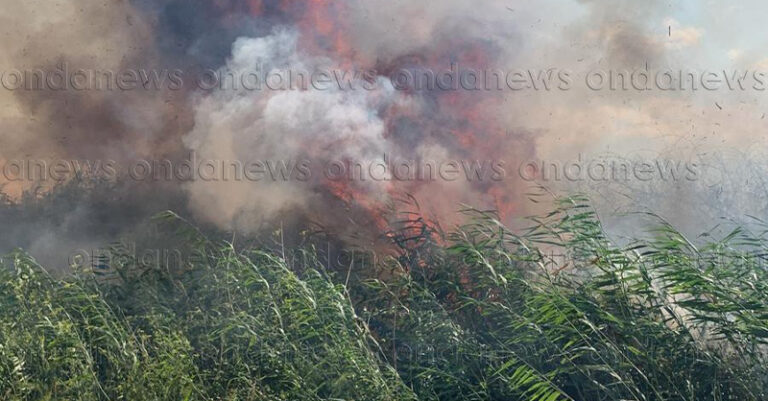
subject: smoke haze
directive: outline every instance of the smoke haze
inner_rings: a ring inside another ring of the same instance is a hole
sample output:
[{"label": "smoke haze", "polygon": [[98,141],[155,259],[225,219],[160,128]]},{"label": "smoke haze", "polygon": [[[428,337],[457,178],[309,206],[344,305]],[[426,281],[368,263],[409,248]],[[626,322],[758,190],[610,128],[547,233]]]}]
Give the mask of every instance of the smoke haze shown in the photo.
[{"label": "smoke haze", "polygon": [[[7,167],[0,179],[7,197],[0,246],[4,251],[20,245],[39,258],[61,265],[72,248],[92,247],[125,236],[153,214],[170,208],[202,225],[252,235],[285,219],[313,221],[342,235],[387,229],[388,209],[407,193],[418,201],[420,212],[450,225],[457,222],[460,204],[496,209],[506,221],[538,211],[526,198],[533,185],[541,184],[556,192],[586,191],[614,231],[627,234],[636,228],[610,225],[615,213],[650,209],[691,234],[710,228],[722,217],[741,221],[746,214],[766,214],[764,139],[766,101],[762,90],[734,89],[661,90],[655,81],[651,90],[611,90],[608,81],[596,88],[597,72],[667,71],[720,71],[721,81],[740,71],[768,71],[765,43],[734,32],[731,26],[760,26],[753,10],[766,7],[760,2],[708,2],[707,10],[692,2],[578,0],[574,1],[440,1],[142,0],[61,2],[5,0],[0,15],[2,87],[0,91],[0,161],[5,167],[21,160],[98,160],[114,162],[116,172],[103,183],[57,196],[57,206],[42,204],[22,210],[18,204],[25,191],[47,192],[54,184],[49,180],[15,180]],[[697,170],[694,179],[654,175],[649,179],[546,179],[537,170],[529,180],[520,167],[531,161],[562,166],[581,157],[585,164],[606,157],[640,163],[683,162]],[[17,87],[16,71],[53,72],[64,68],[68,71],[158,71],[181,74],[156,87],[145,88],[151,79],[136,73],[132,89],[92,90]],[[239,179],[137,179],[137,165],[158,160],[179,167],[192,155],[201,163],[223,161],[245,170]],[[283,71],[328,71],[330,84],[321,89],[307,81],[292,89],[270,89],[265,81],[258,90],[201,84],[202,77],[241,77]],[[397,77],[439,76],[453,67],[461,71],[444,87],[402,87]],[[476,82],[463,72],[503,72],[502,88],[469,90],[459,83]],[[393,166],[402,161],[439,170],[435,177],[402,179]],[[267,162],[287,164],[287,176],[277,179]],[[332,72],[348,72],[351,78],[338,86]],[[358,166],[366,179],[351,175]],[[466,166],[484,165],[480,174]],[[244,179],[245,171],[261,178]],[[520,89],[509,88],[510,78]]]}]

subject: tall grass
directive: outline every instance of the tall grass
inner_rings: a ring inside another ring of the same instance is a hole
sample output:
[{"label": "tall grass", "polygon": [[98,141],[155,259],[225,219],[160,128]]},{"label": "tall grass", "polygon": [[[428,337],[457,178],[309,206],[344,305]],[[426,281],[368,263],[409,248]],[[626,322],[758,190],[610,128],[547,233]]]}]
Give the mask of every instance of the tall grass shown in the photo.
[{"label": "tall grass", "polygon": [[4,257],[0,274],[0,398],[11,400],[528,400],[768,400],[768,275],[762,262],[768,253],[764,233],[738,229],[721,239],[694,243],[662,222],[651,240],[638,240],[626,246],[612,245],[584,198],[574,197],[559,200],[550,214],[531,218],[529,229],[513,231],[503,226],[491,211],[466,210],[468,224],[447,233],[422,220],[409,220],[390,235],[401,252],[364,271],[333,272],[309,254],[310,268],[293,269],[280,253],[261,249],[237,249],[230,244],[211,241],[182,223],[178,235],[194,255],[182,269],[150,269],[128,255],[109,267],[115,276],[108,281],[101,271],[79,271],[67,278],[54,278],[21,250]]}]

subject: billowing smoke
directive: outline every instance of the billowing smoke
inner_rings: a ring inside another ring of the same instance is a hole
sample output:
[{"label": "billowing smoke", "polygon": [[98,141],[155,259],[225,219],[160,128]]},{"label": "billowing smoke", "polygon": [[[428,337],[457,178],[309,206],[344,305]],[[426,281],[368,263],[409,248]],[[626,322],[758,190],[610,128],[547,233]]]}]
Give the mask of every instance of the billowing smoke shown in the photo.
[{"label": "billowing smoke", "polygon": [[[555,191],[587,190],[602,212],[651,209],[692,231],[703,229],[719,216],[763,212],[766,205],[754,195],[761,192],[762,156],[753,152],[744,157],[742,142],[766,128],[760,91],[704,90],[659,90],[653,71],[718,69],[726,75],[737,67],[759,69],[768,65],[758,53],[730,47],[731,34],[717,42],[701,21],[712,21],[708,13],[696,21],[685,7],[656,2],[586,0],[577,2],[439,1],[143,0],[52,4],[37,0],[10,0],[0,13],[6,45],[0,52],[0,115],[4,123],[0,149],[6,203],[0,249],[22,246],[60,266],[70,248],[108,242],[134,231],[138,222],[169,208],[200,224],[251,235],[286,220],[318,223],[335,233],[381,232],[396,215],[399,199],[410,196],[419,203],[419,213],[453,224],[461,204],[497,209],[505,220],[537,211],[525,196],[537,182]],[[32,160],[50,174],[57,162],[86,161],[86,176],[106,176],[104,181],[59,193],[53,202],[40,195],[75,175],[68,169],[59,180],[14,179],[20,162]],[[608,155],[613,161],[666,166],[666,161],[695,170],[695,180],[663,176],[602,180],[589,175],[595,161]],[[620,78],[627,90],[614,90],[605,81],[595,90],[588,71],[649,71],[650,82]],[[554,166],[556,179],[523,169],[529,161],[538,166]],[[569,160],[582,163],[578,179],[564,177]],[[39,198],[32,208],[18,204],[23,196]],[[733,178],[755,177],[744,185]]]},{"label": "billowing smoke", "polygon": [[[375,91],[347,91],[331,87],[324,91],[312,90],[256,91],[241,87],[218,90],[201,96],[195,106],[195,128],[183,138],[185,145],[204,161],[237,161],[235,168],[241,169],[240,176],[228,181],[214,181],[196,180],[187,186],[193,211],[223,227],[249,229],[255,221],[263,220],[283,211],[327,206],[318,195],[328,177],[317,166],[331,167],[327,162],[355,160],[367,166],[393,150],[385,138],[386,124],[378,114],[395,103],[407,103],[388,83],[383,82],[382,88]],[[278,29],[268,36],[257,38],[240,38],[234,42],[232,57],[217,76],[243,77],[252,72],[268,73],[279,68],[286,72],[313,71],[332,61],[301,55],[297,47],[298,33],[284,29]],[[368,180],[359,182],[366,191],[378,196],[387,192],[386,184]]]},{"label": "billowing smoke", "polygon": [[[232,57],[214,76],[220,77],[219,89],[201,95],[195,105],[195,128],[184,137],[184,144],[206,163],[245,170],[241,175],[247,175],[251,162],[255,163],[257,178],[240,177],[230,180],[197,180],[187,185],[193,211],[222,227],[246,230],[282,212],[300,210],[316,217],[333,216],[323,222],[330,225],[338,216],[332,211],[344,203],[366,208],[375,214],[394,196],[412,193],[423,200],[427,209],[448,217],[462,203],[485,203],[489,207],[510,205],[512,197],[497,187],[510,184],[503,162],[530,150],[512,148],[509,144],[527,143],[510,137],[497,123],[486,95],[463,98],[460,93],[404,92],[392,78],[366,66],[357,66],[351,71],[345,69],[346,59],[337,60],[326,56],[313,56],[299,46],[303,33],[279,26],[270,35],[258,38],[241,38],[234,41]],[[434,61],[403,58],[391,62],[416,77]],[[329,79],[344,79],[343,84],[333,83],[322,88],[309,80],[312,71],[326,71]],[[262,89],[272,86],[273,90],[252,90],[262,77],[268,77]],[[245,78],[255,71],[254,80],[248,87]],[[437,192],[448,202],[432,201]]]}]

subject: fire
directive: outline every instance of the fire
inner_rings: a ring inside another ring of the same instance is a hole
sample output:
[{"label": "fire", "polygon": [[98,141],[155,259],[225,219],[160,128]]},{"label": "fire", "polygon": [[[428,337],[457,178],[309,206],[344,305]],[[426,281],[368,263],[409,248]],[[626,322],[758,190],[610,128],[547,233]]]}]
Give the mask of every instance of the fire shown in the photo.
[{"label": "fire", "polygon": [[249,15],[258,15],[262,14],[264,5],[263,4],[263,0],[249,0],[247,4],[248,8],[248,11]]},{"label": "fire", "polygon": [[349,181],[343,180],[326,180],[325,185],[329,192],[348,207],[353,207],[364,212],[366,218],[370,219],[380,232],[385,232],[389,227],[389,223],[385,216],[384,205],[379,202],[366,192],[355,188],[353,184]]},{"label": "fire", "polygon": [[[421,161],[420,146],[440,148],[436,154],[469,162],[505,160],[530,149],[516,149],[516,143],[508,138],[499,119],[498,106],[503,103],[501,92],[467,90],[462,86],[463,72],[493,68],[498,52],[490,40],[468,38],[456,35],[447,35],[427,47],[415,50],[412,54],[400,55],[388,60],[363,60],[356,50],[352,27],[348,24],[349,4],[331,0],[281,0],[275,4],[262,0],[215,0],[223,6],[233,8],[232,3],[245,7],[251,16],[259,17],[277,13],[280,20],[295,27],[298,32],[298,49],[304,54],[329,58],[335,67],[356,71],[377,70],[381,77],[402,68],[414,68],[418,71],[430,71],[436,74],[454,73],[450,88],[409,88],[398,93],[405,102],[394,103],[371,111],[384,123],[383,138],[397,155]],[[372,226],[382,232],[389,231],[387,202],[406,193],[437,198],[423,203],[438,210],[419,211],[416,216],[426,221],[426,213],[435,213],[438,221],[444,216],[455,214],[456,205],[463,203],[495,207],[502,218],[509,218],[516,210],[516,189],[511,182],[466,181],[463,187],[439,180],[390,181],[379,185],[363,185],[351,179],[320,181],[321,191],[331,195],[343,207],[358,210],[369,218]],[[339,147],[355,147],[354,143],[340,143]],[[449,194],[458,199],[442,199]]]},{"label": "fire", "polygon": [[[305,50],[311,53],[331,56],[338,61],[342,62],[343,66],[348,67],[352,65],[354,53],[351,43],[348,39],[349,35],[344,16],[346,12],[344,3],[330,0],[306,0],[303,5],[303,10],[298,17],[298,26],[304,40]],[[295,3],[290,0],[284,0],[284,3]]]}]

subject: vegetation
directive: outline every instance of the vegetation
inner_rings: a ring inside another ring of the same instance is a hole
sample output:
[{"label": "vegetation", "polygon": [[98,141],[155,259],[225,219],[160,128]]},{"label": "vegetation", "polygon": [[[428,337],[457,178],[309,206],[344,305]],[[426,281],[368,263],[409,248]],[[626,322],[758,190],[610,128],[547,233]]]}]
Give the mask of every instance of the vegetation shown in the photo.
[{"label": "vegetation", "polygon": [[[172,269],[147,266],[116,246],[112,251],[126,257],[111,260],[107,269],[78,270],[70,277],[54,278],[21,250],[5,256],[0,271],[0,398],[7,400],[322,400],[768,400],[768,274],[762,263],[768,251],[765,233],[737,229],[720,239],[695,244],[662,222],[650,240],[637,240],[626,246],[611,244],[584,198],[572,197],[558,201],[552,213],[530,219],[530,228],[514,232],[504,227],[491,212],[466,210],[468,224],[447,234],[421,219],[409,219],[389,235],[400,253],[365,269],[328,269],[307,249],[308,266],[294,267],[281,250],[243,248],[212,240],[178,221],[176,238],[194,255]],[[161,221],[172,222],[170,213]]]}]

